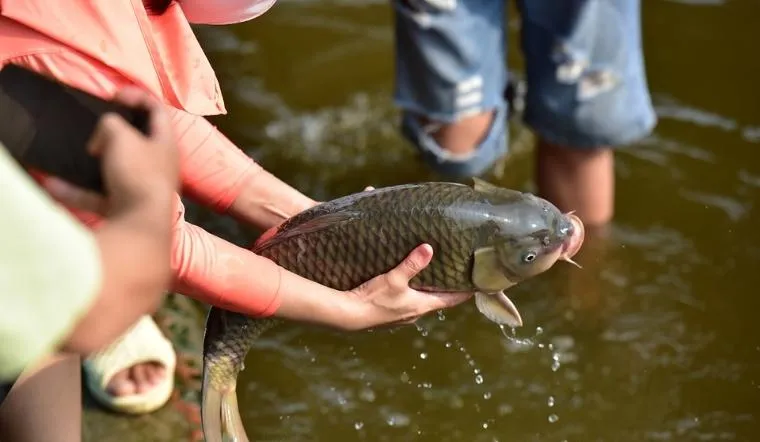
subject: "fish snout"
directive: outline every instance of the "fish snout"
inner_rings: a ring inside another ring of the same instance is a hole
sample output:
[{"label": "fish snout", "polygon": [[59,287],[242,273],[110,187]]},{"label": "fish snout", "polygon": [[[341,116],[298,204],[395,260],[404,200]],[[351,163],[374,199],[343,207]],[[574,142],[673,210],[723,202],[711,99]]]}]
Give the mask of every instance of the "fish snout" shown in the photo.
[{"label": "fish snout", "polygon": [[565,259],[570,259],[579,252],[583,244],[585,236],[585,228],[579,217],[578,217],[571,212],[565,215],[568,221],[567,225],[562,227],[561,231],[565,236],[566,238],[562,246],[561,257]]}]

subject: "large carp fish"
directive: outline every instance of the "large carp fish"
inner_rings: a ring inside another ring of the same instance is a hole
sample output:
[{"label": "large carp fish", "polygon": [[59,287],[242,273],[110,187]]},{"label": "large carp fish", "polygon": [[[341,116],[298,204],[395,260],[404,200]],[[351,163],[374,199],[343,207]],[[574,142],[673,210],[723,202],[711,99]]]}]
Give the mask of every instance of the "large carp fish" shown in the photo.
[{"label": "large carp fish", "polygon": [[[361,192],[316,205],[266,232],[253,247],[253,252],[272,260],[282,267],[303,277],[338,290],[349,290],[395,267],[418,245],[428,242],[435,251],[431,263],[410,281],[411,288],[441,292],[473,292],[477,309],[491,321],[513,327],[522,326],[520,313],[504,291],[520,282],[546,271],[558,260],[571,261],[583,243],[584,226],[573,213],[563,214],[552,204],[531,194],[503,188],[475,179],[473,185],[437,182],[401,185]],[[237,378],[250,347],[261,334],[282,321],[274,318],[256,318],[213,307],[207,317],[204,345],[202,400],[202,425],[206,442],[221,442],[224,436],[236,442],[248,441],[239,413],[236,394]]]}]

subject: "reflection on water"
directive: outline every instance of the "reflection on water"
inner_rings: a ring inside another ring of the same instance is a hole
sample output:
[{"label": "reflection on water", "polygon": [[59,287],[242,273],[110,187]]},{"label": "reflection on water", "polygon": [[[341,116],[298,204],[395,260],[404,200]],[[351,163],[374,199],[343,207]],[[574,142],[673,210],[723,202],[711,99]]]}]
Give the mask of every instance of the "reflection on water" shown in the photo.
[{"label": "reflection on water", "polygon": [[[253,440],[401,441],[751,441],[759,430],[757,410],[760,405],[760,343],[753,328],[760,305],[758,210],[760,191],[760,61],[756,58],[758,2],[647,0],[644,10],[647,65],[660,123],[654,135],[618,157],[618,203],[616,224],[603,236],[591,237],[577,259],[585,269],[559,264],[547,274],[512,289],[527,326],[515,332],[500,329],[477,314],[472,303],[420,320],[420,326],[345,335],[305,326],[284,326],[269,334],[252,351],[239,384],[241,412]],[[390,12],[385,2],[287,1],[251,24],[198,30],[219,75],[230,114],[213,120],[233,139],[271,171],[315,198],[328,199],[374,186],[433,179],[397,133],[397,115],[391,103],[392,71]],[[530,189],[531,156],[519,154],[507,161],[500,184]],[[236,236],[231,224],[214,220],[209,229]]]}]

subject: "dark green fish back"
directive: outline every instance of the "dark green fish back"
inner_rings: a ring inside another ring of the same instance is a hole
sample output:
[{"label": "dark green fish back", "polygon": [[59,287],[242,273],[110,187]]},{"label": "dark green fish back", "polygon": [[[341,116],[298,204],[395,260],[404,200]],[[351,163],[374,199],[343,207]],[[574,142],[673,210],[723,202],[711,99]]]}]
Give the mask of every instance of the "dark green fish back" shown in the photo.
[{"label": "dark green fish back", "polygon": [[422,185],[403,185],[352,195],[325,203],[291,219],[282,225],[274,235],[255,247],[255,252],[272,260],[288,270],[307,278],[338,290],[349,290],[377,275],[387,272],[397,265],[418,245],[428,242],[435,250],[433,262],[412,281],[412,287],[435,289],[441,291],[470,291],[474,289],[470,277],[474,249],[487,240],[488,233],[497,231],[497,225],[489,230],[489,220],[483,216],[482,205],[487,202],[471,187],[449,183],[426,183]]}]

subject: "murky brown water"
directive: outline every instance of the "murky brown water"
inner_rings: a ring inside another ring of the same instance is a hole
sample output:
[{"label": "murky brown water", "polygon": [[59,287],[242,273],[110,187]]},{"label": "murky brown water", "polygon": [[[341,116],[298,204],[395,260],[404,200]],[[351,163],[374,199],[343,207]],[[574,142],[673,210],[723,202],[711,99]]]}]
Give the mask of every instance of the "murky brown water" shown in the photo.
[{"label": "murky brown water", "polygon": [[[644,441],[757,440],[760,429],[760,342],[756,326],[760,309],[760,77],[760,1],[687,1],[646,0],[644,12],[646,63],[661,123],[652,138],[618,156],[618,215],[610,237],[591,239],[577,260],[586,267],[581,271],[562,265],[512,291],[527,324],[517,335],[531,342],[515,343],[467,304],[420,322],[422,328],[344,335],[302,326],[287,326],[272,332],[251,354],[238,387],[243,417],[252,440],[335,441]],[[430,178],[397,133],[395,112],[390,101],[393,62],[390,11],[385,1],[281,1],[269,13],[249,24],[198,30],[223,85],[230,116],[214,119],[225,132],[276,175],[317,199],[328,199],[362,189]],[[530,189],[531,155],[517,154],[507,163],[501,185]],[[216,218],[205,226],[239,240],[245,232],[233,222]],[[509,59],[519,68],[520,55],[515,44]]]}]

